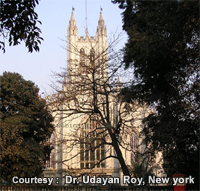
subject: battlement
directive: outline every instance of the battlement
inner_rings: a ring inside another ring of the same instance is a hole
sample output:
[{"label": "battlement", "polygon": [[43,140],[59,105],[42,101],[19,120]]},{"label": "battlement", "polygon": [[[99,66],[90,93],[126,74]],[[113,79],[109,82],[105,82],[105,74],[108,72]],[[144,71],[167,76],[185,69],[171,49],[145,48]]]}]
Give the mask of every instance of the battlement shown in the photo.
[{"label": "battlement", "polygon": [[[80,36],[78,40],[79,40],[79,42],[87,41],[88,39],[88,38],[84,37],[85,36]],[[95,37],[93,36],[91,36],[90,38],[89,36],[89,41],[95,41]]]},{"label": "battlement", "polygon": [[85,39],[82,35],[79,39],[79,41],[84,41]]},{"label": "battlement", "polygon": [[95,41],[95,37],[91,36],[90,39],[91,41]]}]

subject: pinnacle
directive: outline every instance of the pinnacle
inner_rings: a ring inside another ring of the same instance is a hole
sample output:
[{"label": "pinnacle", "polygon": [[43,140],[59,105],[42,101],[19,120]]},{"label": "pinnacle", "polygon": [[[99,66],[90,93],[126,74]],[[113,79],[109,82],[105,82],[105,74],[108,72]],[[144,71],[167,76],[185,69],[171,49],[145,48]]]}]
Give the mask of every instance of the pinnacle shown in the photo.
[{"label": "pinnacle", "polygon": [[74,21],[75,21],[73,13],[73,10],[71,14],[71,19],[69,20]]},{"label": "pinnacle", "polygon": [[101,11],[100,14],[99,20],[103,20],[102,13]]}]

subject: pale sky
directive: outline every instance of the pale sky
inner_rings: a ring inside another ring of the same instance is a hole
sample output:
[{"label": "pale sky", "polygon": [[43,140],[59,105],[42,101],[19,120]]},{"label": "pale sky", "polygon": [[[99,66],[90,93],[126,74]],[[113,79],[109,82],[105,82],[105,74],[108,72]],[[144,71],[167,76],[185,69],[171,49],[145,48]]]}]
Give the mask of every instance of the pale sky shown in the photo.
[{"label": "pale sky", "polygon": [[[62,67],[66,67],[67,54],[66,50],[61,47],[66,46],[66,42],[64,42],[60,39],[66,39],[67,33],[67,28],[71,16],[72,8],[74,6],[74,16],[78,30],[79,36],[84,36],[85,32],[85,19],[86,17],[85,0],[41,0],[36,8],[36,11],[42,24],[37,26],[42,30],[42,36],[44,40],[40,46],[40,51],[38,52],[29,53],[23,41],[20,45],[9,47],[7,44],[5,53],[0,52],[0,61],[1,65],[0,70],[0,75],[5,71],[16,72],[22,75],[24,79],[33,81],[40,89],[40,93],[45,92],[51,95],[52,91],[49,85],[50,85],[52,80],[52,72],[62,72]],[[122,10],[119,9],[117,4],[111,3],[111,0],[87,0],[87,6],[88,30],[90,36],[95,36],[100,13],[100,6],[103,10],[102,13],[107,29],[107,34],[108,38],[116,32],[119,33],[122,31],[122,18],[121,14]],[[126,40],[126,36],[125,34],[119,45],[119,49],[123,47]]]}]

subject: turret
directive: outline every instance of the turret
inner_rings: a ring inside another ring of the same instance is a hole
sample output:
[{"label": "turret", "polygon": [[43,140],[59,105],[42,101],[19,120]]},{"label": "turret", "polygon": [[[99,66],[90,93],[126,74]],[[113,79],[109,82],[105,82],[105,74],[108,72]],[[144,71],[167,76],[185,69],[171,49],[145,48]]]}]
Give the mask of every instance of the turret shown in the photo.
[{"label": "turret", "polygon": [[[98,44],[98,52],[101,53],[107,49],[107,34],[106,27],[104,23],[104,21],[102,15],[102,8],[100,12],[100,16],[99,18],[97,30],[96,34],[96,38],[98,42],[99,46]],[[103,59],[107,60],[107,56],[106,58]]]},{"label": "turret", "polygon": [[69,22],[69,28],[68,26],[69,34],[69,35],[73,36],[71,35],[77,35],[78,37],[78,30],[76,24],[76,22],[74,18],[73,12],[72,10],[71,18]]},{"label": "turret", "polygon": [[106,27],[104,23],[103,17],[102,16],[102,12],[100,12],[100,15],[98,23],[97,32],[96,36],[106,36],[107,31],[106,33]]},{"label": "turret", "polygon": [[74,63],[73,63],[76,58],[76,53],[75,55],[76,51],[75,52],[74,47],[76,47],[76,43],[78,40],[78,30],[76,25],[76,21],[75,21],[73,13],[74,9],[75,8],[72,8],[71,19],[70,17],[69,25],[67,31],[67,85],[69,88],[71,79],[70,75],[70,71],[74,69],[72,68]]}]

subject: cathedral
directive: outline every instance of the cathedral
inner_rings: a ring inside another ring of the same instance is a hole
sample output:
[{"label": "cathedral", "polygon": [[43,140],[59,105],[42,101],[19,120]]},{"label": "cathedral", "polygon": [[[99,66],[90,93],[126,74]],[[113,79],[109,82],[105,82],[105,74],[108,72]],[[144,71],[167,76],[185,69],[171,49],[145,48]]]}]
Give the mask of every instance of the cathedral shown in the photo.
[{"label": "cathedral", "polygon": [[[66,185],[65,176],[68,175],[75,177],[79,177],[85,175],[100,177],[113,177],[122,178],[123,172],[119,158],[120,153],[127,167],[130,171],[136,159],[136,152],[145,153],[146,146],[143,141],[144,136],[141,132],[143,127],[142,119],[152,111],[145,105],[140,105],[136,103],[131,106],[122,102],[119,94],[121,86],[119,78],[113,85],[110,79],[114,74],[109,68],[109,61],[107,39],[107,33],[105,24],[101,11],[96,32],[96,36],[89,36],[87,26],[85,36],[78,36],[78,30],[74,16],[74,12],[72,11],[67,32],[67,69],[60,75],[62,87],[57,93],[46,97],[46,101],[49,109],[54,117],[55,132],[49,140],[53,148],[50,155],[50,159],[47,163],[44,172],[44,177],[54,177],[55,184]],[[55,181],[59,179],[59,183]]]}]

